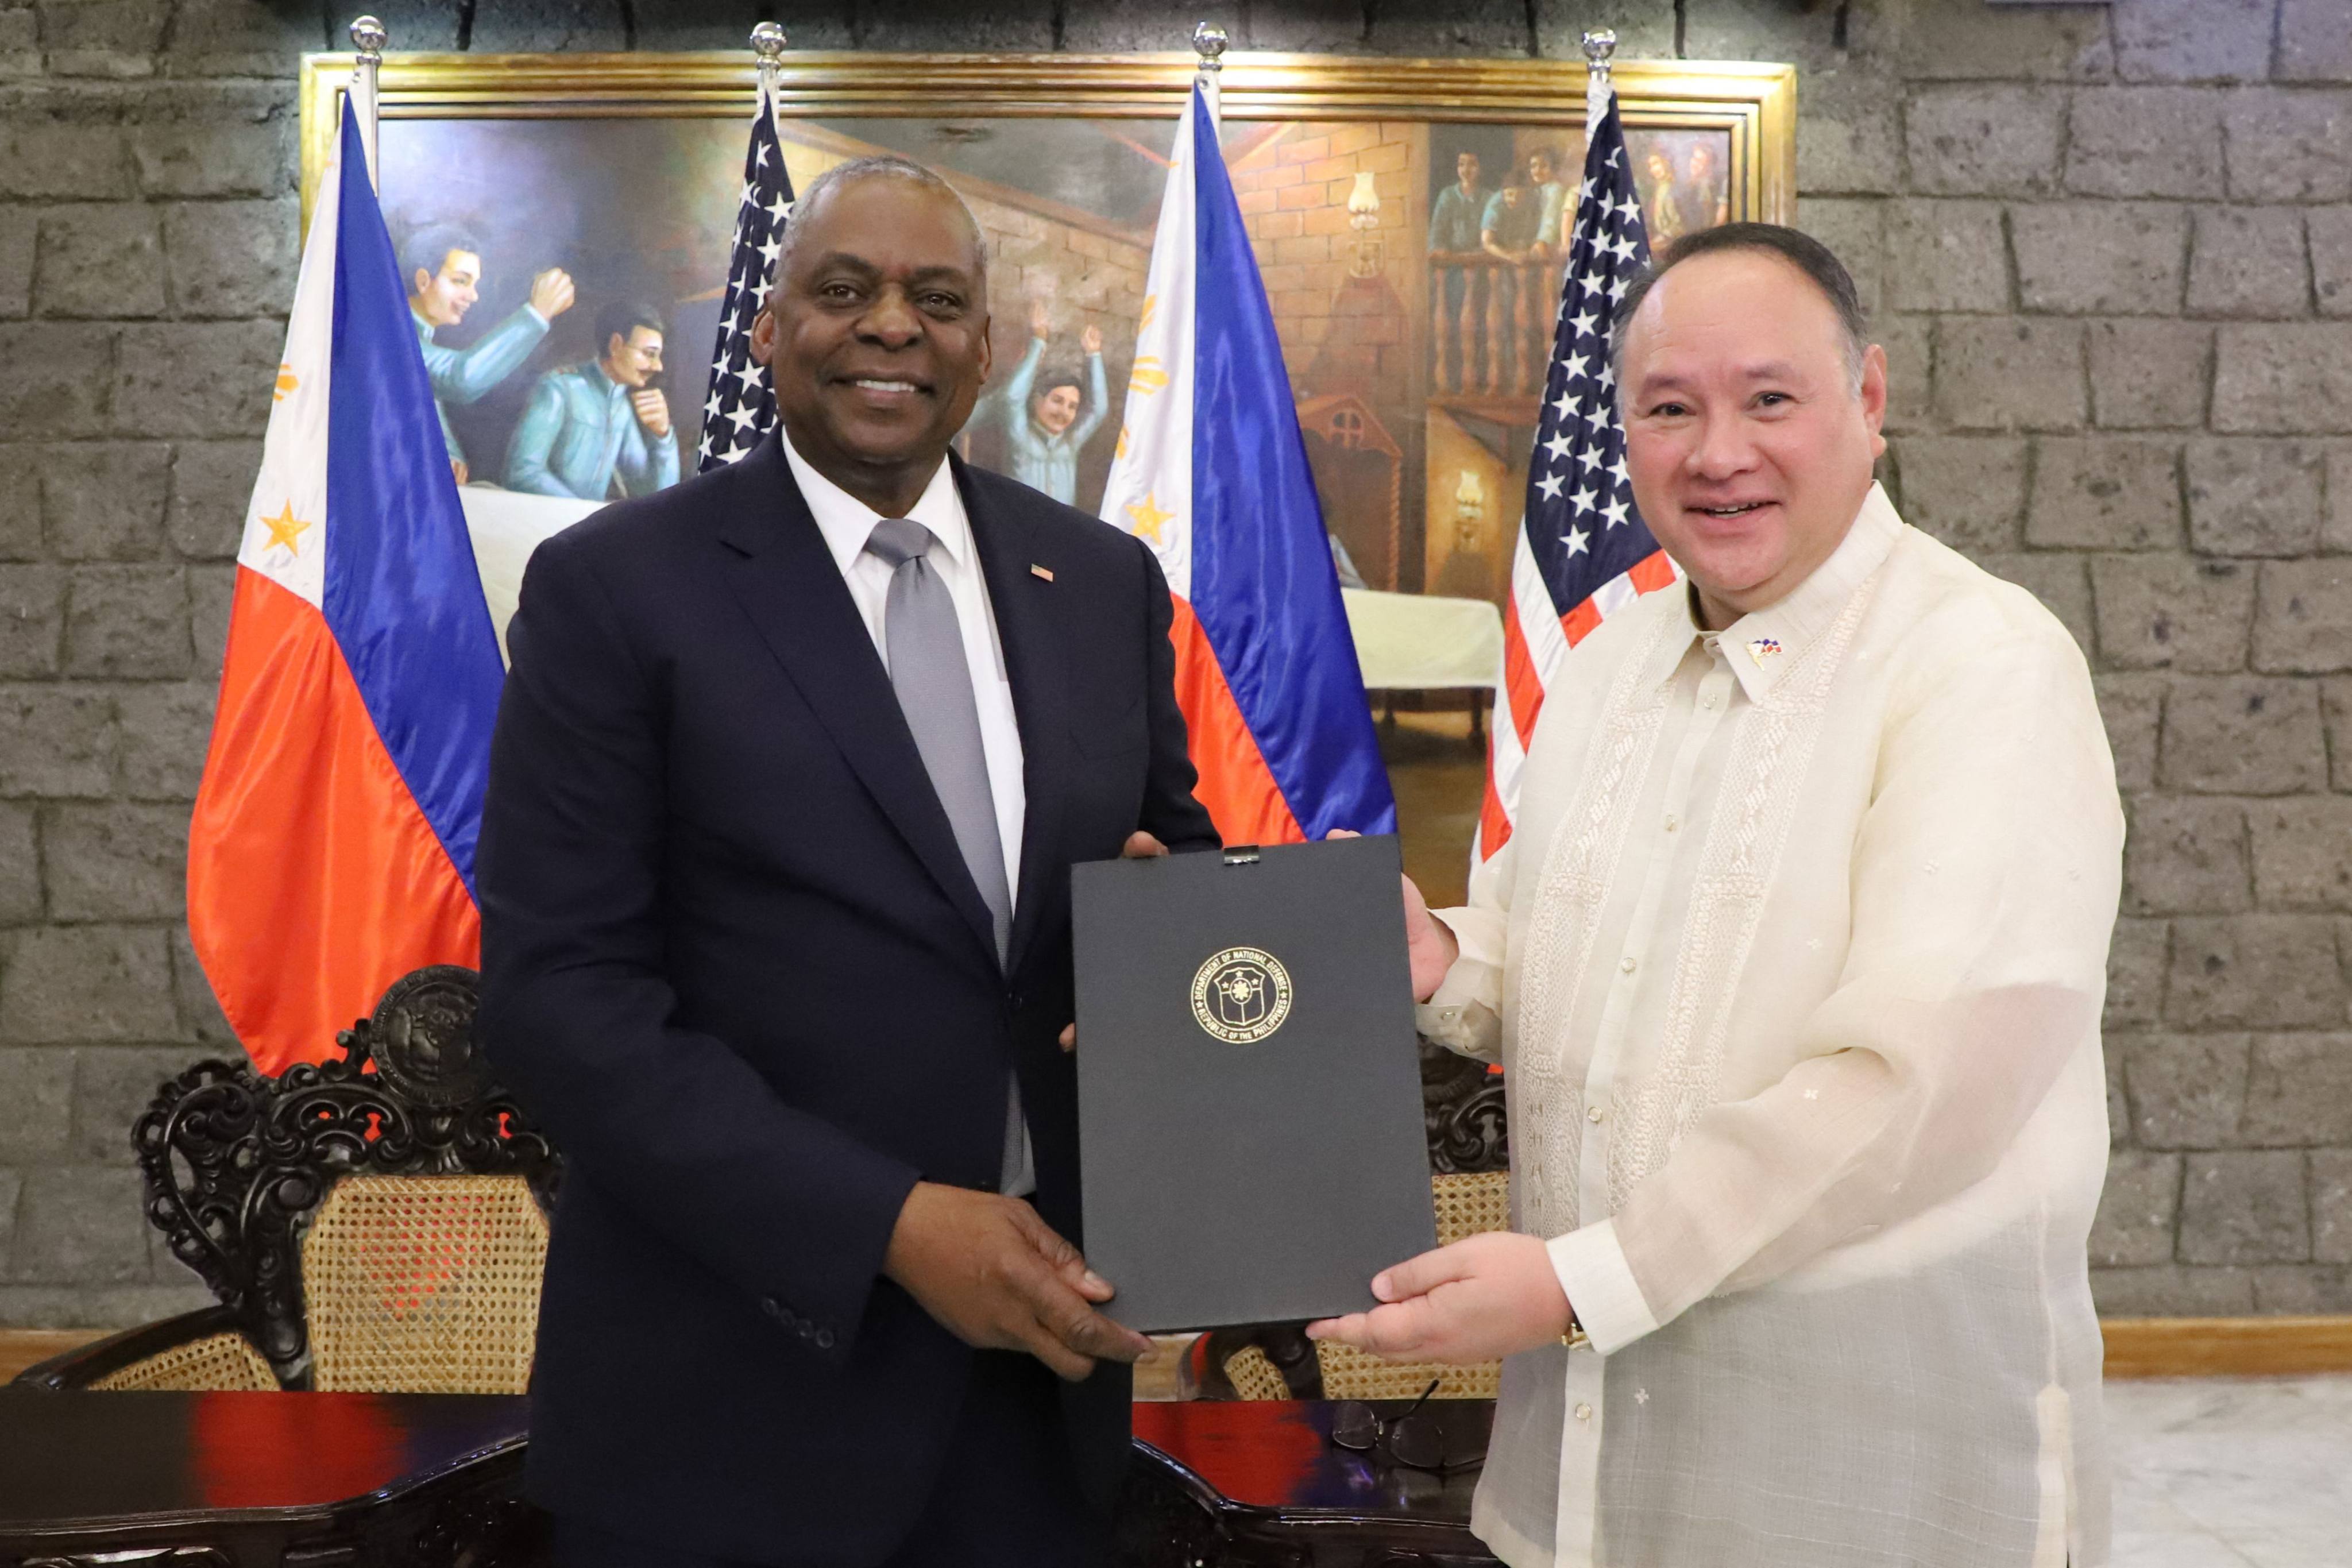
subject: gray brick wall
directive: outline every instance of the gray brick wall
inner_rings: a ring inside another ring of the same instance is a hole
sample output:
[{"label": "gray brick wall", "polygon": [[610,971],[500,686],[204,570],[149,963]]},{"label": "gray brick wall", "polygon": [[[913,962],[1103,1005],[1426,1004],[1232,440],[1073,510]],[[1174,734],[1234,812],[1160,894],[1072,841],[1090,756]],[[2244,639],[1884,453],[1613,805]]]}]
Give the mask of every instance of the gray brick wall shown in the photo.
[{"label": "gray brick wall", "polygon": [[[1800,220],[1841,248],[1863,286],[1895,374],[1888,474],[1911,520],[2042,595],[2091,654],[2134,826],[2107,1004],[2115,1155],[2092,1258],[2102,1307],[2118,1313],[2352,1310],[2352,42],[2342,0],[2116,0],[2114,5],[1993,9],[1969,0],[1009,0],[986,7],[929,0],[383,0],[399,46],[529,50],[733,47],[753,16],[781,13],[800,47],[1029,50],[1179,47],[1197,16],[1224,21],[1245,48],[1573,58],[1582,26],[1616,25],[1628,57],[1785,59],[1800,66]],[[179,921],[184,827],[208,724],[238,518],[254,468],[295,259],[294,68],[301,49],[338,47],[351,0],[0,0],[0,462],[16,481],[0,489],[0,1326],[128,1323],[201,1299],[144,1233],[123,1131],[156,1080],[227,1038]]]}]

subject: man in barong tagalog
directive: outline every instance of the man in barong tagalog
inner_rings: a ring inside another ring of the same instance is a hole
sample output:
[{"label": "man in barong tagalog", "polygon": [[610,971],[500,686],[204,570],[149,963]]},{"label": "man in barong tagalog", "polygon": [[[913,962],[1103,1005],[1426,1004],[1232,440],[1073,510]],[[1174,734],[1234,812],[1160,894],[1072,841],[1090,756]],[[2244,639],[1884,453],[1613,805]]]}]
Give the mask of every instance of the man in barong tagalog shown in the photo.
[{"label": "man in barong tagalog", "polygon": [[1527,762],[1516,832],[1474,878],[1469,906],[1432,915],[1407,884],[1408,935],[1424,1033],[1507,1069],[1514,1224],[1387,1268],[1371,1285],[1382,1306],[1308,1331],[1403,1360],[1507,1360],[1472,1527],[1509,1564],[1738,1564],[1741,1568],[2098,1568],[2109,1559],[2098,1335],[2085,1260],[2108,1145],[2099,1021],[2124,829],[2109,752],[2083,655],[2041,604],[1904,523],[1872,479],[1887,385],[1845,269],[1819,243],[1785,227],[1736,223],[1685,237],[1625,294],[1613,339],[1631,483],[1643,515],[1688,581],[1621,607],[1577,647],[1571,679],[1552,687]]}]

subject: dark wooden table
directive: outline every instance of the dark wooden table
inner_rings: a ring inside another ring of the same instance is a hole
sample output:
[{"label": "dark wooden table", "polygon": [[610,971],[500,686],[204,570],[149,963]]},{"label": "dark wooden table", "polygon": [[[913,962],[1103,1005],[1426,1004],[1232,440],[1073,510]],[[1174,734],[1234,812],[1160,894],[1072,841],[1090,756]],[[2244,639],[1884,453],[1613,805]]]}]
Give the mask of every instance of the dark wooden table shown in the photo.
[{"label": "dark wooden table", "polygon": [[0,1563],[94,1563],[101,1553],[142,1552],[105,1562],[173,1568],[455,1568],[460,1560],[530,1558],[541,1524],[517,1501],[528,1415],[522,1397],[285,1393],[101,1393],[0,1386]]}]

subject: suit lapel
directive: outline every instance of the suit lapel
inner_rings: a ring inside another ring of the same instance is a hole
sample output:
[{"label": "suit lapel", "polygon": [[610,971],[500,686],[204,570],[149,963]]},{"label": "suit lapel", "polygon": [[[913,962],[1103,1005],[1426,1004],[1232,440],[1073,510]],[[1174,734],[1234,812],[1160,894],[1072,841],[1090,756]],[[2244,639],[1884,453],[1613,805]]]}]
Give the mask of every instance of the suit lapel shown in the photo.
[{"label": "suit lapel", "polygon": [[1054,879],[1060,874],[1058,848],[1065,785],[1071,765],[1066,679],[1053,619],[1055,586],[1031,571],[1033,565],[1053,566],[1034,552],[1032,526],[1017,510],[994,505],[973,483],[960,459],[950,457],[974,538],[1010,681],[1024,758],[1024,815],[1014,921],[1007,963],[1007,973],[1017,973],[1043,918],[1057,900]]},{"label": "suit lapel", "polygon": [[898,702],[881,658],[780,448],[781,435],[773,435],[732,470],[742,477],[720,527],[719,538],[740,556],[728,574],[729,585],[759,634],[873,798],[964,919],[993,967],[995,957],[992,921],[971,878]]}]

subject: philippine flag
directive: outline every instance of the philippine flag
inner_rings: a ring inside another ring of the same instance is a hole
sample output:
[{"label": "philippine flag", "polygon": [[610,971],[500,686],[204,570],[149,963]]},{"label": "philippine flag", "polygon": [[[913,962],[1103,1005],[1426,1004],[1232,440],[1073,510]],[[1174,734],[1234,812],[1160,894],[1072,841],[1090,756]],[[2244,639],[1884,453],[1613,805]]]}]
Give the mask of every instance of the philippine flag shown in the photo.
[{"label": "philippine flag", "polygon": [[217,712],[190,834],[187,908],[194,947],[233,1027],[263,1071],[321,1058],[393,980],[419,965],[479,962],[472,872],[490,735],[502,680],[500,658],[389,237],[371,184],[358,125],[347,110],[313,209],[259,474],[243,536]]},{"label": "philippine flag", "polygon": [[1226,844],[1297,842],[1341,827],[1371,834],[1394,831],[1395,813],[1265,291],[1223,158],[1216,120],[1196,85],[1181,119],[1147,279],[1146,297],[1119,441],[1100,516],[1147,541],[1158,554],[1175,600],[1176,683],[1200,782],[1196,791]]}]

